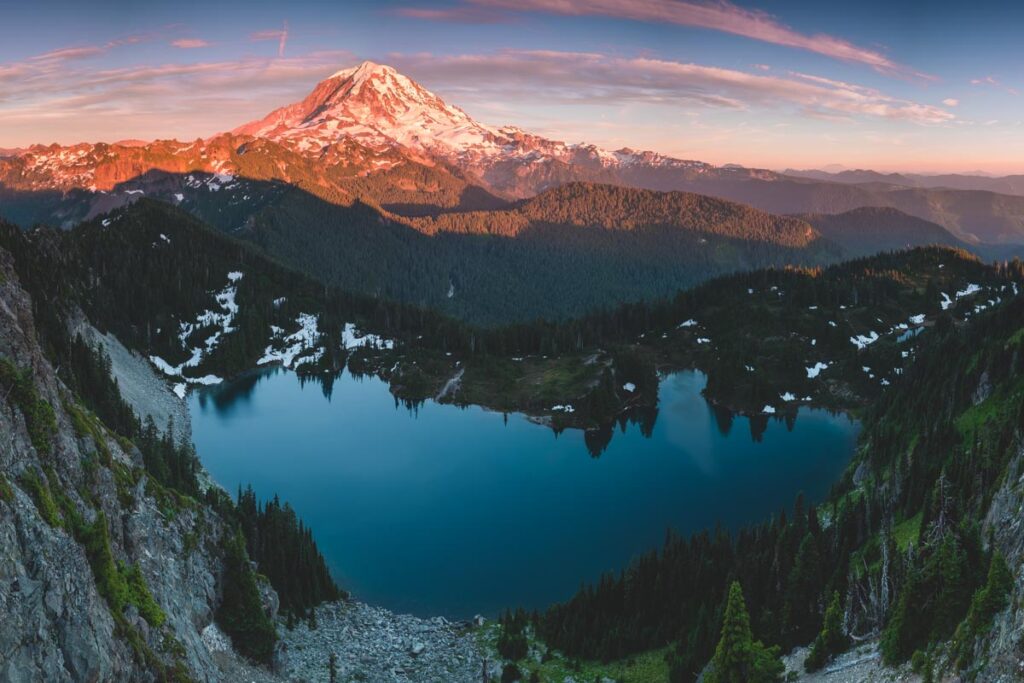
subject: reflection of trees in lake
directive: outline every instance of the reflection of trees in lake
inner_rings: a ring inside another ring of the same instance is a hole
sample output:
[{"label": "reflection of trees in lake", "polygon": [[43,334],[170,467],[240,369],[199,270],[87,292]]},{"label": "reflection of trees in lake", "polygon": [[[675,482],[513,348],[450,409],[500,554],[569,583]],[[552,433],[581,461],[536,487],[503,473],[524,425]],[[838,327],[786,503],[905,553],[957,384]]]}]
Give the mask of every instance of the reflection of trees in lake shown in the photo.
[{"label": "reflection of trees in lake", "polygon": [[210,403],[218,415],[226,416],[231,414],[237,405],[250,402],[256,387],[262,380],[276,374],[282,369],[276,366],[241,374],[234,379],[212,387],[201,389],[198,393],[199,406],[205,410]]},{"label": "reflection of trees in lake", "polygon": [[769,418],[767,415],[761,414],[748,417],[749,422],[750,432],[752,440],[756,443],[760,443],[767,428]]},{"label": "reflection of trees in lake", "polygon": [[724,437],[728,436],[732,427],[734,419],[734,412],[725,407],[715,404],[709,402],[709,406],[714,418],[720,434]]}]

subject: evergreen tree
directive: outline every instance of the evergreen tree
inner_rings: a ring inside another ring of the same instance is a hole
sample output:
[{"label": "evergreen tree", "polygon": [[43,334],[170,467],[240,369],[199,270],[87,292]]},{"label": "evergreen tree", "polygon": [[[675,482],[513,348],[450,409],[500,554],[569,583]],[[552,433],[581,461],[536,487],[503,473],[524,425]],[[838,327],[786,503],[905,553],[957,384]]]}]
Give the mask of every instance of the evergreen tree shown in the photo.
[{"label": "evergreen tree", "polygon": [[805,668],[809,673],[818,670],[832,657],[842,652],[848,647],[849,641],[843,629],[843,613],[838,592],[834,592],[824,617],[823,628],[814,641],[811,651],[805,661]]},{"label": "evergreen tree", "polygon": [[273,624],[263,608],[255,574],[246,554],[244,536],[239,532],[228,538],[225,550],[225,568],[223,584],[223,597],[216,613],[217,622],[230,638],[237,651],[255,661],[267,664],[271,663],[277,637]]},{"label": "evergreen tree", "polygon": [[337,670],[337,658],[335,653],[331,652],[329,656],[328,667],[329,683],[336,683],[338,671]]},{"label": "evergreen tree", "polygon": [[[822,572],[817,540],[809,531],[801,541],[788,581],[784,616],[785,620],[785,630],[788,644],[807,642],[812,636],[817,627],[818,613],[818,600],[821,589]],[[794,518],[794,525],[802,522],[804,517],[798,513]]]},{"label": "evergreen tree", "polygon": [[767,648],[759,641],[754,641],[749,622],[749,617],[739,582],[734,581],[730,587],[728,599],[724,615],[720,640],[704,680],[708,683],[769,683],[780,680],[784,667],[778,655],[778,647]]}]

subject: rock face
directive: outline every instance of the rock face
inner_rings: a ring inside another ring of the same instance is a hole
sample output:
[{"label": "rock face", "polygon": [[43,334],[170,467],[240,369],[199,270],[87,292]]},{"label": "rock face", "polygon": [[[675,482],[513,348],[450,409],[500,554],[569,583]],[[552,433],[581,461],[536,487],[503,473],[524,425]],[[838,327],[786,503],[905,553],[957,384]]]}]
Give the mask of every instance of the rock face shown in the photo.
[{"label": "rock face", "polygon": [[983,532],[985,538],[991,532],[995,544],[1005,556],[1010,567],[1016,567],[1013,590],[1008,607],[995,617],[992,630],[983,642],[976,643],[975,655],[983,664],[977,680],[982,681],[1004,682],[1024,680],[1024,565],[1024,468],[1024,445],[1020,445],[1014,459],[1007,468],[1007,473],[1017,473],[1017,476],[1008,476],[994,497],[985,521]]},{"label": "rock face", "polygon": [[[138,678],[128,645],[114,636],[115,623],[94,583],[84,549],[65,532],[45,522],[30,496],[16,482],[28,473],[38,474],[45,463],[33,446],[23,416],[6,401],[0,408],[0,471],[11,494],[0,502],[0,617],[0,642],[4,651],[0,663],[0,681],[22,681],[107,680],[124,671]],[[0,252],[0,356],[20,367],[32,367],[41,397],[59,407],[58,383],[36,343],[29,299],[16,283],[7,252]],[[68,479],[83,478],[79,462],[84,454],[62,411],[58,411],[58,431],[51,458],[55,471],[64,472]]]},{"label": "rock face", "polygon": [[[0,249],[0,360],[30,373],[37,396],[53,408],[56,426],[45,448],[35,446],[25,417],[9,393],[0,404],[0,635],[0,681],[149,681],[158,669],[186,671],[197,681],[223,680],[242,665],[232,654],[217,661],[200,634],[211,622],[219,599],[221,568],[220,539],[224,525],[214,512],[201,504],[170,505],[149,495],[138,452],[101,432],[81,433],[69,411],[75,400],[42,353],[34,327],[30,298],[19,286],[9,255]],[[149,624],[133,606],[115,615],[99,587],[80,528],[105,518],[113,561],[138,568],[146,586],[167,619],[161,624]],[[33,481],[40,482],[50,498],[51,514],[47,514]]]}]

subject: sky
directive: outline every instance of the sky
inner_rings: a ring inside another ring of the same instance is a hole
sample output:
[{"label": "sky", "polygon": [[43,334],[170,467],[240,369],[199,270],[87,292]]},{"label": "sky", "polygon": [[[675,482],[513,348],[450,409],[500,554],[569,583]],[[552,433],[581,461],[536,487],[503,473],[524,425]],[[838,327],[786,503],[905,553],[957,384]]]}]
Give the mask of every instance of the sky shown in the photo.
[{"label": "sky", "polygon": [[0,149],[43,144],[166,138],[193,139],[229,130],[306,95],[320,79],[365,59],[389,64],[486,124],[517,126],[559,140],[656,151],[680,158],[779,169],[836,166],[886,171],[1024,173],[1024,47],[1018,34],[1024,23],[1024,3],[878,1],[706,0],[313,0],[135,1],[0,0]]}]

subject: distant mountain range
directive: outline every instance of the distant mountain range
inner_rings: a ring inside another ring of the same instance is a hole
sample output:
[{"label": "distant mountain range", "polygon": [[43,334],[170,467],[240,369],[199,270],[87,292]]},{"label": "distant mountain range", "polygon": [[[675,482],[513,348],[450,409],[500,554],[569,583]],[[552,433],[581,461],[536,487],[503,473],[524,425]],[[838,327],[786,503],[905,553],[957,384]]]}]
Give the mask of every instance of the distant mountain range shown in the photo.
[{"label": "distant mountain range", "polygon": [[388,66],[365,62],[326,78],[305,98],[228,132],[203,140],[35,146],[0,159],[0,215],[25,227],[40,223],[70,227],[147,197],[174,204],[229,234],[252,241],[282,261],[342,287],[429,306],[479,322],[494,323],[540,316],[560,317],[619,302],[666,295],[716,275],[772,265],[828,263],[855,255],[924,244],[1001,245],[1000,256],[1024,242],[1024,197],[971,189],[940,189],[879,182],[857,183],[676,159],[654,153],[554,141],[515,128],[486,126]]},{"label": "distant mountain range", "polygon": [[913,188],[932,188],[989,192],[1020,196],[1024,195],[1024,175],[1012,175],[999,177],[977,174],[924,174],[882,173],[870,170],[845,170],[836,172],[821,170],[805,170],[787,169],[783,173],[790,176],[819,180],[852,184],[877,184]]}]

